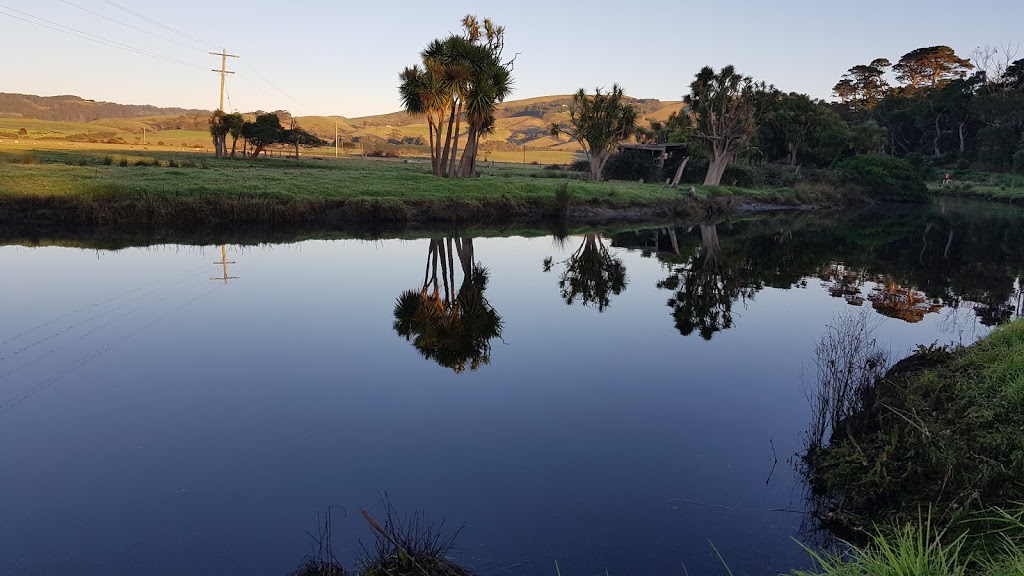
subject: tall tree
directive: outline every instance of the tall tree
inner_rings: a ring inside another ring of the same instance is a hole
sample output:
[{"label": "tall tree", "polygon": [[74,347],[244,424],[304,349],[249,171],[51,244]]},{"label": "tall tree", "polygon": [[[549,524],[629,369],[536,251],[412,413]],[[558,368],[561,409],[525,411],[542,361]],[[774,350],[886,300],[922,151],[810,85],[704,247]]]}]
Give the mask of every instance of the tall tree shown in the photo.
[{"label": "tall tree", "polygon": [[706,66],[697,73],[684,100],[696,118],[698,137],[707,143],[711,153],[711,160],[704,183],[708,185],[718,185],[726,168],[740,152],[744,151],[757,130],[758,92],[766,91],[766,87],[755,83],[751,77],[739,74],[732,65],[723,67],[717,74],[712,67]]},{"label": "tall tree", "polygon": [[618,145],[636,134],[638,113],[635,107],[625,101],[625,95],[621,86],[614,84],[610,92],[603,92],[601,88],[596,88],[593,96],[588,96],[582,87],[574,95],[569,108],[570,118],[568,126],[552,124],[549,132],[554,136],[563,133],[578,141],[588,158],[590,166],[590,178],[594,181],[602,181],[605,164]]},{"label": "tall tree", "polygon": [[952,79],[964,77],[975,66],[968,60],[957,56],[954,50],[947,46],[934,46],[916,49],[904,55],[893,68],[898,80],[911,88],[936,87]]},{"label": "tall tree", "polygon": [[[510,94],[512,86],[512,62],[501,62],[505,29],[494,24],[490,19],[478,20],[475,16],[467,15],[462,22],[464,34],[431,41],[421,54],[422,66],[418,64],[404,69],[399,75],[399,93],[405,109],[409,114],[427,116],[433,173],[439,176],[475,176],[476,153],[480,138],[492,130],[496,106]],[[463,156],[459,158],[463,116],[469,125]]]},{"label": "tall tree", "polygon": [[857,65],[850,68],[832,90],[844,103],[849,103],[861,107],[871,108],[883,97],[890,87],[884,76],[887,70],[891,67],[891,63],[886,58],[879,58],[866,65]]}]

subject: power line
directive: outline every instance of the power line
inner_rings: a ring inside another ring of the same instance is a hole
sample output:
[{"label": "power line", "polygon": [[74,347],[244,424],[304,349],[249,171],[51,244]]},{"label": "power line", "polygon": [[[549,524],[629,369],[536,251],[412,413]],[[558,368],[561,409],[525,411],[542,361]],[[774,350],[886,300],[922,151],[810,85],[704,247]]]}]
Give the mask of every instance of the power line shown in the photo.
[{"label": "power line", "polygon": [[282,94],[307,111],[309,111],[308,107],[301,102],[291,96],[257,71],[252,65],[248,64],[245,59],[240,59],[243,65],[247,67],[261,79]]},{"label": "power line", "polygon": [[152,57],[190,67],[203,70],[203,66],[144,50],[125,44],[111,40],[41,18],[0,4],[0,9],[23,15],[23,17],[1,11],[0,14],[38,26],[101,44],[135,53]]},{"label": "power line", "polygon": [[108,4],[112,6],[148,22],[175,33],[205,45],[209,47],[216,48],[216,45],[212,44],[201,39],[171,27],[133,11],[110,0],[103,0]]},{"label": "power line", "polygon": [[177,41],[154,33],[121,21],[117,20],[74,3],[67,0],[60,0],[61,2],[120,25],[171,43],[187,48],[205,52],[207,49],[200,48]]}]

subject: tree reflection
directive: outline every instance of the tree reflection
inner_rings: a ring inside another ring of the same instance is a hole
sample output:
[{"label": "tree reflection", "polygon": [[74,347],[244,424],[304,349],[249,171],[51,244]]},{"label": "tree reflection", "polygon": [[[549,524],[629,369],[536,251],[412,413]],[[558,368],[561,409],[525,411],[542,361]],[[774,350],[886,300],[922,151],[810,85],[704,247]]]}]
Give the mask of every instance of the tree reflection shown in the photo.
[{"label": "tree reflection", "polygon": [[[716,224],[700,224],[701,243],[694,256],[679,266],[671,264],[672,275],[656,284],[659,288],[671,290],[676,294],[668,301],[677,330],[686,337],[695,332],[706,340],[710,340],[714,334],[733,327],[733,305],[736,300],[751,298],[760,287],[759,283],[747,284],[737,272],[742,268],[729,266],[729,262],[724,256]],[[673,229],[669,235],[674,249],[678,255],[678,242]]]},{"label": "tree reflection", "polygon": [[[399,335],[412,342],[422,356],[458,373],[464,372],[467,367],[474,371],[490,362],[491,340],[500,337],[502,330],[502,319],[484,296],[488,280],[488,270],[476,262],[472,238],[451,237],[430,240],[426,267],[422,288],[405,291],[397,299],[394,310],[394,329]],[[457,285],[456,258],[461,269],[462,281]]]},{"label": "tree reflection", "polygon": [[[626,287],[628,281],[625,267],[621,259],[611,255],[600,234],[586,234],[580,247],[568,258],[562,262],[565,266],[558,282],[562,299],[570,306],[577,300],[585,306],[595,306],[601,313],[610,306],[611,296],[620,294]],[[550,272],[554,265],[553,259],[549,257],[544,262],[544,272]]]}]

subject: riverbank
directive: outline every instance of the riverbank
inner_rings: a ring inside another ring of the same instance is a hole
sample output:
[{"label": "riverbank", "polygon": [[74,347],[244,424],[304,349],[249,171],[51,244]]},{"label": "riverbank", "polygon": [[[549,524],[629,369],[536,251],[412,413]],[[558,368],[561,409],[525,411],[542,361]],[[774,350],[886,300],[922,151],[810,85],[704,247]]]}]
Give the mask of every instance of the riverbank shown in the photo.
[{"label": "riverbank", "polygon": [[72,226],[203,226],[229,222],[239,224],[336,226],[349,223],[444,222],[542,222],[554,219],[572,223],[639,221],[721,213],[736,210],[763,210],[833,206],[842,202],[841,196],[827,189],[755,189],[725,186],[696,186],[696,198],[691,198],[685,186],[677,190],[662,185],[620,182],[584,183],[574,171],[536,167],[484,168],[477,179],[440,179],[429,174],[429,167],[421,161],[327,160],[218,160],[206,156],[175,153],[127,155],[44,150],[0,154],[0,224],[27,223]]},{"label": "riverbank", "polygon": [[[931,556],[929,562],[938,560],[943,550],[955,571],[927,573],[967,573],[986,565],[984,574],[1017,574],[1024,565],[1024,485],[1020,481],[1024,460],[1024,319],[1000,327],[971,346],[953,350],[936,346],[922,347],[913,355],[894,365],[879,382],[857,390],[849,399],[831,398],[839,402],[852,401],[853,409],[834,426],[829,443],[810,447],[806,458],[808,479],[814,494],[815,515],[827,525],[843,530],[852,539],[866,539],[862,554],[853,554],[853,561],[866,562],[895,543],[901,554]],[[840,569],[851,560],[830,559],[834,567],[825,574],[848,574]],[[925,545],[915,552],[913,542]]]}]

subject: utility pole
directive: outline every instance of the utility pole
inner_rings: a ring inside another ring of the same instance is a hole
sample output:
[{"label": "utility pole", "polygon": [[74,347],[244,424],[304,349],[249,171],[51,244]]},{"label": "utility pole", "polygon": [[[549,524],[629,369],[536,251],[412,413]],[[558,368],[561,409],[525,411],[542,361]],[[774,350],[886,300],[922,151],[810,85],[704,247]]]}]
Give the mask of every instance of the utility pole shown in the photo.
[{"label": "utility pole", "polygon": [[337,117],[335,121],[336,135],[335,157],[338,158],[339,150],[339,133],[338,122]]},{"label": "utility pole", "polygon": [[225,49],[221,53],[210,52],[211,55],[220,56],[222,57],[222,64],[221,68],[212,70],[214,72],[220,74],[220,105],[218,109],[223,112],[224,110],[225,84],[226,74],[234,74],[234,72],[226,70],[227,57],[237,58],[241,57],[237,55],[227,54]]}]

